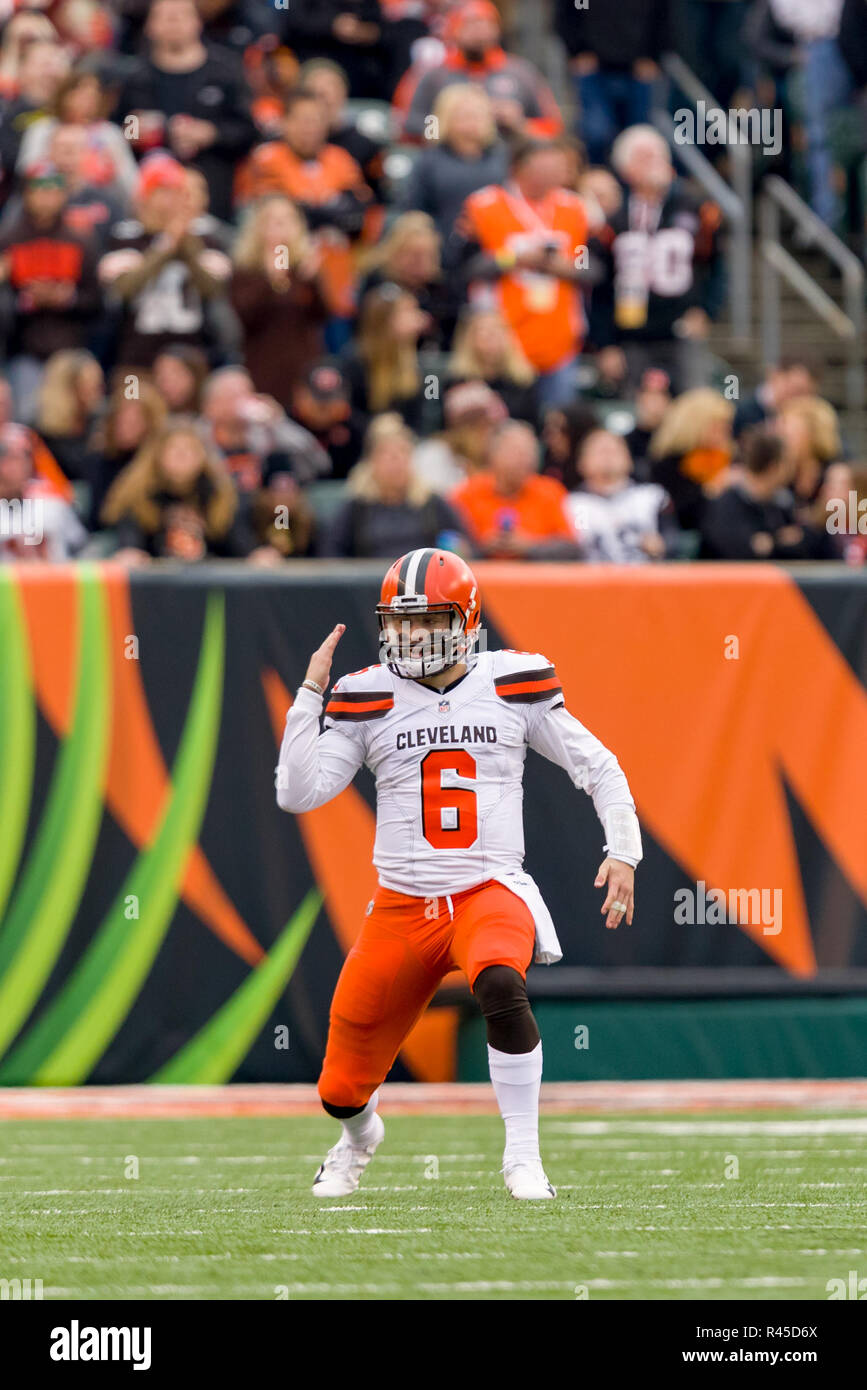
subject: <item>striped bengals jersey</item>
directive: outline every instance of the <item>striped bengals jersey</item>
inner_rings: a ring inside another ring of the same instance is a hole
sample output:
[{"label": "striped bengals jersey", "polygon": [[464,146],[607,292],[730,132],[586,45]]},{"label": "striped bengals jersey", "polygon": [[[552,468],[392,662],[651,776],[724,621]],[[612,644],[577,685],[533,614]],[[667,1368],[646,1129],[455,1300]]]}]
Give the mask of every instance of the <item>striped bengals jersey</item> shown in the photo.
[{"label": "striped bengals jersey", "polygon": [[322,697],[303,687],[287,717],[277,773],[277,801],[284,811],[303,812],[323,804],[343,790],[364,763],[376,778],[377,814],[374,860],[382,886],[413,896],[444,896],[495,879],[523,876],[522,769],[528,746],[567,769],[574,784],[590,794],[605,829],[611,854],[635,865],[641,857],[640,834],[629,787],[614,755],[565,710],[563,693],[553,665],[541,654],[505,650],[476,654],[465,674],[440,690],[397,676],[382,664],[342,677],[333,687],[325,709],[324,732],[318,733]]}]

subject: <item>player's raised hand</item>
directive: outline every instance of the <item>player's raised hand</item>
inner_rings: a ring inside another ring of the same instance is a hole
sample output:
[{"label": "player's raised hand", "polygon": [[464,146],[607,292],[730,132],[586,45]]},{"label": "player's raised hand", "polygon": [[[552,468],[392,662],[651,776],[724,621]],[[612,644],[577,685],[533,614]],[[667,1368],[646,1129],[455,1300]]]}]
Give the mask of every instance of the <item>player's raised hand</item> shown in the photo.
[{"label": "player's raised hand", "polygon": [[324,691],[329,684],[332,661],[336,646],[346,629],[345,624],[337,624],[326,638],[322,644],[313,654],[309,663],[305,679],[316,682]]},{"label": "player's raised hand", "polygon": [[634,868],[622,861],[609,857],[601,863],[593,886],[601,887],[607,884],[608,888],[604,904],[601,909],[602,914],[606,914],[605,928],[616,929],[625,917],[627,924],[632,924],[634,905]]}]

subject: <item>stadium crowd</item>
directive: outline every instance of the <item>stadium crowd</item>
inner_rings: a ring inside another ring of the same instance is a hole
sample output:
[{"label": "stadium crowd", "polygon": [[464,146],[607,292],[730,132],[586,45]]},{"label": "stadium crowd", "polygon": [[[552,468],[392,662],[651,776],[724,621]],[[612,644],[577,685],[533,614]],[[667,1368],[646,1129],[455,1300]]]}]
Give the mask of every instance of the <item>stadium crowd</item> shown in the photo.
[{"label": "stadium crowd", "polygon": [[[725,232],[719,207],[686,180],[651,117],[663,50],[679,50],[726,105],[747,91],[788,111],[785,165],[824,220],[851,238],[863,217],[867,16],[864,0],[623,0],[584,8],[559,0],[550,9],[573,87],[571,104],[559,102],[541,71],[515,50],[512,0],[234,0],[0,0],[0,505],[0,559],[37,561],[109,554],[128,564],[229,557],[275,567],[300,556],[387,557],[433,543],[478,556],[650,563],[672,558],[867,560],[867,537],[828,531],[828,503],[867,494],[867,471],[851,459],[816,362],[797,350],[776,364],[753,394],[735,391],[707,339],[726,302]],[[11,523],[39,502],[40,536]]]}]

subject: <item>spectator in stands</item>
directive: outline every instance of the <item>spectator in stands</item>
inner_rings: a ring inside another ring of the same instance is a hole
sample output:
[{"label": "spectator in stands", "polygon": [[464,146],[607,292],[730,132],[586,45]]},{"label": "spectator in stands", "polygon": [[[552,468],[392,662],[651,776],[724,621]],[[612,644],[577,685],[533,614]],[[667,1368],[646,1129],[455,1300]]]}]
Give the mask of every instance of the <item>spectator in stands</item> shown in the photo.
[{"label": "spectator in stands", "polygon": [[[853,499],[858,519],[862,518],[867,510],[867,466],[856,467],[842,462],[829,465],[825,472],[819,493],[813,506],[805,512],[804,520],[813,529],[828,536],[829,558],[840,560],[854,567],[867,565],[867,527],[852,527],[850,518]],[[841,525],[839,518],[841,512],[844,520]]]},{"label": "spectator in stands", "polygon": [[[90,183],[87,177],[87,130],[82,126],[60,123],[54,130],[48,143],[48,155],[44,162],[53,165],[63,177],[67,195],[64,213],[64,222],[67,229],[93,241],[99,250],[103,249],[111,226],[123,216],[126,210],[125,201],[117,197],[110,189]],[[15,192],[4,206],[0,231],[20,214],[22,202],[21,193]]]},{"label": "spectator in stands", "polygon": [[[581,186],[588,171],[588,164],[586,148],[581,140],[573,134],[565,133],[558,137],[557,142],[560,148],[564,167],[563,187],[580,195]],[[584,206],[590,222],[589,210]]]},{"label": "spectator in stands", "polygon": [[293,50],[282,44],[275,33],[262,34],[244,53],[245,77],[252,95],[251,114],[260,136],[266,139],[279,138],[287,100],[299,88],[301,64]]},{"label": "spectator in stands", "polygon": [[96,72],[82,68],[71,72],[60,83],[48,114],[29,123],[23,137],[17,162],[19,171],[37,160],[48,157],[57,158],[54,146],[56,133],[66,127],[74,127],[84,133],[84,148],[81,159],[80,175],[83,182],[125,206],[134,193],[137,177],[137,167],[130,143],[119,126],[107,119],[107,113],[113,100]]},{"label": "spectator in stands", "polygon": [[501,20],[495,5],[488,0],[466,0],[450,13],[446,22],[447,51],[442,66],[413,65],[401,80],[394,98],[396,116],[401,119],[405,136],[418,139],[426,137],[426,120],[434,110],[438,95],[447,85],[470,82],[483,86],[493,101],[495,118],[500,132],[511,137],[547,137],[559,134],[563,128],[562,116],[552,92],[538,71],[525,59],[506,53],[501,44]]},{"label": "spectator in stands", "polygon": [[345,72],[336,64],[325,58],[314,58],[304,64],[299,73],[299,86],[318,97],[326,114],[329,143],[345,150],[362,171],[366,183],[373,191],[378,203],[385,201],[382,184],[384,155],[387,148],[385,133],[380,137],[372,133],[369,127],[364,129],[346,114],[346,104],[349,93],[349,84]]},{"label": "spectator in stands", "polygon": [[483,381],[505,403],[509,416],[534,424],[538,421],[539,405],[536,388],[536,372],[527,359],[516,337],[497,309],[481,306],[466,309],[461,319],[447,369],[450,382]]},{"label": "spectator in stands", "polygon": [[577,457],[580,446],[585,437],[599,428],[599,422],[595,411],[591,404],[578,400],[563,406],[550,406],[543,413],[541,436],[543,451],[541,472],[545,476],[555,479],[571,493],[581,486],[581,479],[577,469]]},{"label": "spectator in stands", "polygon": [[310,553],[315,527],[314,513],[310,503],[293,472],[285,466],[285,459],[275,454],[268,462],[263,474],[262,487],[250,498],[249,521],[256,548],[251,551],[249,558],[251,563],[265,567],[276,567],[285,559],[301,557]]},{"label": "spectator in stands", "polygon": [[415,474],[412,461],[414,437],[396,413],[384,413],[372,423],[366,437],[364,456],[349,478],[350,497],[337,514],[323,545],[323,554],[361,558],[385,558],[417,548],[447,545],[452,549],[462,541],[462,525],[448,502],[433,491]]},{"label": "spectator in stands", "polygon": [[434,109],[437,139],[427,143],[401,190],[400,205],[403,209],[418,209],[432,218],[443,241],[448,239],[465,200],[469,195],[486,186],[504,183],[508,175],[508,155],[505,144],[498,136],[491,99],[484,89],[464,84],[456,84],[441,90]]},{"label": "spectator in stands", "polygon": [[348,383],[337,362],[323,361],[312,364],[304,378],[294,386],[290,416],[311,433],[328,455],[332,465],[329,477],[337,480],[345,478],[360,458],[366,421],[364,416],[352,407]]},{"label": "spectator in stands", "polygon": [[661,367],[669,373],[675,393],[705,384],[711,374],[705,344],[711,321],[722,307],[723,261],[717,238],[722,216],[715,202],[699,201],[676,181],[667,140],[652,126],[637,126],[625,131],[615,142],[611,161],[628,189],[624,204],[609,224],[601,277],[593,293],[594,326],[602,376],[627,382],[633,391],[647,367]]},{"label": "spectator in stands", "polygon": [[67,197],[64,178],[53,165],[41,162],[27,171],[20,213],[0,232],[0,279],[8,288],[13,315],[9,348],[11,357],[7,370],[13,387],[18,421],[31,422],[45,362],[56,351],[83,346],[98,305],[95,252],[91,243],[66,229],[64,218]]},{"label": "spectator in stands", "polygon": [[424,212],[407,212],[396,219],[386,234],[364,259],[365,274],[358,291],[361,301],[373,290],[389,283],[412,295],[429,319],[419,344],[423,347],[432,348],[447,346],[451,342],[457,311],[457,298],[442,271],[440,255],[440,239],[433,220]]},{"label": "spectator in stands", "polygon": [[[0,332],[16,397],[0,377],[0,451],[21,436],[32,458],[30,484],[68,502],[75,482],[92,484],[91,521],[123,468],[153,445],[168,416],[187,417],[233,485],[236,504],[228,534],[209,536],[200,503],[209,474],[189,434],[168,450],[173,553],[245,555],[252,563],[279,564],[328,540],[316,537],[307,483],[346,478],[366,493],[344,531],[342,554],[388,551],[438,534],[461,546],[427,491],[450,497],[455,488],[480,512],[484,554],[581,555],[556,484],[592,500],[599,533],[588,536],[586,554],[641,558],[647,499],[668,492],[684,527],[678,553],[687,554],[707,503],[740,478],[729,403],[707,388],[714,366],[707,331],[724,298],[719,208],[676,178],[666,141],[646,122],[657,60],[667,46],[680,50],[689,20],[712,34],[698,60],[715,65],[708,84],[722,103],[751,69],[804,78],[813,202],[841,199],[830,149],[857,113],[838,109],[867,80],[866,0],[615,0],[613,8],[553,0],[582,107],[579,132],[566,135],[554,97],[530,61],[505,50],[500,30],[514,24],[513,0],[8,0],[0,36]],[[818,372],[798,348],[737,408],[736,434],[762,421],[781,441],[791,523],[813,544],[821,506],[850,485],[832,408],[820,399]],[[385,163],[392,113],[406,121],[406,138],[418,145],[408,175]],[[598,429],[602,396],[634,411],[636,426],[622,441]],[[539,458],[515,422],[539,431],[545,457]],[[366,431],[378,466],[357,469]],[[111,373],[112,397],[106,407],[100,367]],[[76,506],[87,510],[87,487],[75,486]],[[150,536],[143,548],[161,554],[166,542]],[[624,443],[633,455],[632,474],[624,473]],[[594,353],[599,380],[581,354]]]},{"label": "spectator in stands", "polygon": [[[210,212],[209,189],[203,173],[189,165],[185,170],[185,183],[182,199],[182,206],[189,219],[188,225],[189,235],[227,256],[230,261],[237,234],[236,227],[217,218]],[[215,360],[239,361],[242,355],[243,330],[227,294],[213,294],[205,300],[203,306],[206,340],[211,346]]]},{"label": "spectator in stands", "polygon": [[598,342],[602,347],[595,357],[596,378],[592,392],[598,397],[618,397],[622,395],[626,364],[622,350],[606,351],[611,335],[611,312],[605,287],[597,294],[596,288],[610,271],[609,260],[613,223],[624,204],[624,187],[608,168],[596,167],[587,170],[579,181],[579,192],[587,213],[589,267],[585,287],[584,306],[587,319],[586,337],[588,350],[594,350]]},{"label": "spectator in stands", "polygon": [[493,429],[509,415],[505,402],[481,380],[470,380],[450,387],[443,401],[445,428],[441,433],[420,442],[414,454],[414,466],[420,477],[436,492],[446,496],[468,477],[485,467]]},{"label": "spectator in stands", "polygon": [[8,196],[11,178],[17,166],[21,143],[29,126],[36,121],[50,114],[59,89],[69,69],[69,60],[64,50],[54,38],[37,39],[24,46],[20,56],[18,71],[17,95],[11,99],[0,120],[0,173],[2,173],[4,197]]},{"label": "spectator in stands", "polygon": [[701,558],[736,560],[774,559],[785,560],[830,558],[833,552],[827,534],[797,523],[792,495],[787,485],[791,477],[791,464],[786,460],[783,440],[765,426],[757,426],[745,435],[742,442],[742,467],[737,477],[719,496],[707,500],[701,520]]},{"label": "spectator in stands", "polygon": [[25,0],[30,4],[37,4],[45,10],[55,27],[61,42],[75,60],[110,48],[113,42],[115,28],[114,17],[109,8],[100,0]]},{"label": "spectator in stands", "polygon": [[584,558],[594,562],[632,564],[661,560],[677,554],[679,531],[671,499],[659,484],[635,482],[631,477],[632,459],[624,439],[606,430],[596,429],[586,436],[579,447],[577,464],[582,486],[570,494],[569,503],[572,519],[578,533]]},{"label": "spectator in stands", "polygon": [[290,49],[282,45],[275,34],[265,34],[246,49],[244,56],[244,73],[252,94],[251,114],[260,136],[267,140],[279,138],[287,99],[298,86],[300,67],[297,57]]},{"label": "spectator in stands", "polygon": [[60,497],[64,501],[73,502],[75,497],[74,488],[37,432],[29,427],[13,422],[14,400],[8,382],[0,376],[0,443],[11,443],[17,448],[22,435],[32,456],[34,479],[45,493]]},{"label": "spectator in stands", "polygon": [[241,495],[252,494],[260,487],[271,456],[278,453],[285,461],[284,471],[290,471],[302,485],[330,471],[329,457],[309,432],[287,417],[277,401],[266,395],[256,393],[252,378],[245,368],[229,366],[213,372],[204,386],[202,404],[206,437],[225,465]]},{"label": "spectator in stands", "polygon": [[807,157],[810,181],[810,200],[814,213],[835,229],[842,215],[841,201],[835,185],[834,163],[831,151],[829,121],[833,112],[847,103],[851,97],[853,88],[852,75],[840,48],[839,37],[843,0],[771,0],[771,10],[776,22],[795,36],[803,63],[803,97],[805,105]]},{"label": "spectator in stands", "polygon": [[190,215],[189,229],[192,235],[208,239],[215,246],[230,255],[235,239],[237,230],[234,225],[223,221],[213,215],[210,210],[210,197],[208,185],[201,171],[192,166],[186,166],[183,205]]},{"label": "spectator in stands", "polygon": [[79,349],[56,352],[47,361],[39,394],[35,423],[36,429],[68,478],[93,483],[102,462],[93,458],[90,446],[90,438],[105,401],[105,382],[101,366],[89,352]]},{"label": "spectator in stands", "polygon": [[208,363],[206,355],[200,349],[184,344],[170,344],[156,358],[153,365],[153,383],[171,414],[196,415],[200,413],[202,390],[208,374]]},{"label": "spectator in stands", "polygon": [[522,421],[505,421],[495,430],[490,442],[486,469],[478,472],[457,487],[450,498],[481,553],[487,557],[533,559],[575,559],[578,555],[576,533],[568,511],[568,495],[563,485],[552,478],[539,476],[540,452],[534,431]]},{"label": "spectator in stands", "polygon": [[780,155],[763,160],[763,166],[793,182],[792,155],[796,147],[804,148],[805,140],[803,126],[798,119],[797,102],[793,107],[791,77],[797,75],[802,67],[803,51],[791,30],[776,22],[771,0],[754,0],[745,19],[741,35],[749,61],[756,68],[755,95],[758,106],[784,110],[786,117],[782,122]]},{"label": "spectator in stands", "polygon": [[821,370],[812,355],[795,352],[781,357],[779,363],[768,368],[761,384],[738,404],[734,424],[735,438],[739,437],[747,429],[772,419],[779,410],[790,400],[797,397],[815,395],[821,383]]},{"label": "spectator in stands", "polygon": [[728,109],[741,89],[748,85],[750,73],[746,63],[743,31],[746,18],[751,7],[750,0],[686,0],[685,11],[674,13],[674,20],[682,26],[679,44],[674,44],[724,109]]},{"label": "spectator in stands", "polygon": [[237,183],[238,200],[244,203],[271,193],[280,193],[292,199],[299,207],[310,229],[332,228],[354,240],[359,235],[365,211],[372,198],[357,162],[342,148],[328,142],[328,116],[319,98],[311,92],[299,90],[288,97],[280,138],[257,146],[239,172]]},{"label": "spectator in stands", "polygon": [[127,200],[124,193],[116,193],[113,186],[94,183],[89,180],[88,135],[84,126],[66,123],[57,125],[48,144],[48,160],[63,174],[68,196],[63,220],[70,229],[92,238],[98,250],[102,252],[107,244],[112,226],[122,219],[127,210]]},{"label": "spectator in stands", "polygon": [[669,28],[671,0],[617,0],[617,4],[576,6],[572,0],[556,0],[556,31],[566,47],[580,110],[579,129],[591,163],[604,164],[614,140],[625,128],[649,121],[653,84],[660,74],[658,63],[661,53],[672,46]]},{"label": "spectator in stands", "polygon": [[73,558],[87,543],[87,533],[70,503],[44,484],[36,474],[31,432],[19,426],[6,426],[0,434],[0,500],[3,504],[4,523],[0,528],[0,561],[19,562],[26,561],[59,562]]},{"label": "spectator in stands", "polygon": [[838,39],[839,48],[849,69],[855,87],[860,91],[862,102],[864,95],[863,89],[867,86],[867,27],[864,22],[863,0],[843,0]]},{"label": "spectator in stands", "polygon": [[327,58],[341,67],[348,76],[352,97],[380,97],[388,95],[389,69],[387,50],[382,47],[382,16],[379,0],[293,0],[292,4],[277,12],[281,37],[303,62],[310,59]]},{"label": "spectator in stands", "polygon": [[[137,217],[115,225],[99,267],[100,281],[122,309],[117,359],[125,366],[150,367],[162,348],[180,342],[204,348],[212,335],[206,322],[205,307],[209,300],[225,298],[232,265],[212,236],[198,237],[191,232],[192,212],[187,200],[187,187],[183,166],[164,154],[154,154],[144,161],[140,170],[137,198]],[[160,4],[175,4],[177,0],[160,0]]]},{"label": "spectator in stands", "polygon": [[102,509],[103,522],[116,529],[118,549],[114,558],[120,562],[137,565],[156,557],[194,562],[216,555],[247,555],[252,547],[252,538],[235,524],[239,508],[238,498],[226,468],[216,454],[207,447],[192,420],[167,425],[155,439],[147,442],[111,486]]},{"label": "spectator in stands", "polygon": [[229,218],[232,206],[232,187],[236,162],[250,149],[256,137],[249,111],[249,98],[238,57],[228,50],[207,47],[202,40],[202,22],[193,0],[155,0],[150,6],[144,31],[148,48],[122,85],[114,118],[123,126],[131,115],[137,122],[138,140],[134,142],[140,154],[164,144],[179,161],[197,166],[207,180],[213,212],[221,219]]},{"label": "spectator in stands", "polygon": [[539,375],[538,390],[541,404],[568,403],[575,393],[575,365],[582,343],[584,318],[580,282],[584,271],[579,251],[587,246],[588,222],[580,197],[562,186],[565,175],[562,147],[555,141],[521,144],[512,157],[510,182],[504,187],[493,185],[468,197],[445,256],[446,270],[461,271],[469,284],[471,299],[481,298],[485,284],[493,286],[498,307]]},{"label": "spectator in stands", "polygon": [[204,24],[203,37],[206,43],[219,45],[232,50],[242,57],[250,44],[267,32],[273,21],[266,8],[256,0],[197,0],[197,8]]},{"label": "spectator in stands", "polygon": [[295,386],[304,376],[311,362],[323,354],[323,325],[329,312],[320,275],[321,257],[311,242],[302,216],[290,199],[278,195],[262,199],[249,210],[235,245],[233,274],[230,291],[231,300],[244,331],[244,359],[257,391],[273,396],[285,408],[289,408]]},{"label": "spectator in stands", "polygon": [[432,63],[439,63],[445,55],[445,43],[435,36],[449,23],[448,9],[456,0],[380,0],[384,21],[384,44],[388,47],[390,59],[388,97],[392,99],[398,84],[422,53],[429,55]]},{"label": "spectator in stands", "polygon": [[635,476],[641,481],[646,481],[650,475],[650,445],[652,437],[661,424],[672,400],[669,377],[661,369],[649,369],[643,373],[634,402],[635,420],[633,428],[625,437],[626,443],[632,457]]},{"label": "spectator in stands", "polygon": [[623,203],[623,188],[611,170],[605,167],[589,167],[581,176],[578,186],[578,191],[585,205],[592,233],[596,232],[610,222],[619,211]]},{"label": "spectator in stands", "polygon": [[372,414],[386,411],[399,413],[410,428],[418,429],[422,420],[424,400],[424,385],[418,358],[418,341],[430,328],[430,316],[422,311],[415,296],[389,283],[368,292],[361,305],[357,338],[342,358],[341,366],[349,384],[352,408],[368,421]]},{"label": "spectator in stands", "polygon": [[820,491],[825,471],[829,464],[839,459],[841,454],[841,441],[837,415],[830,403],[817,396],[800,396],[786,400],[777,411],[773,423],[774,432],[783,439],[785,458],[790,470],[789,479],[797,507],[802,511],[814,502]]},{"label": "spectator in stands", "polygon": [[687,530],[697,530],[700,525],[705,496],[717,492],[725,485],[732,458],[732,436],[733,404],[711,388],[698,388],[678,396],[668,408],[650,441],[651,480],[661,485],[672,499],[680,526]]},{"label": "spectator in stands", "polygon": [[89,524],[93,530],[97,524],[106,493],[115,479],[132,460],[145,444],[151,442],[164,426],[167,414],[167,401],[151,383],[143,379],[130,382],[120,380],[113,388],[103,416],[95,425],[88,442],[87,453],[94,467],[91,476],[91,503]]},{"label": "spectator in stands", "polygon": [[57,43],[57,32],[49,17],[34,10],[18,9],[9,16],[3,26],[0,41],[0,100],[13,103],[20,93],[20,67],[25,52],[35,42]]}]

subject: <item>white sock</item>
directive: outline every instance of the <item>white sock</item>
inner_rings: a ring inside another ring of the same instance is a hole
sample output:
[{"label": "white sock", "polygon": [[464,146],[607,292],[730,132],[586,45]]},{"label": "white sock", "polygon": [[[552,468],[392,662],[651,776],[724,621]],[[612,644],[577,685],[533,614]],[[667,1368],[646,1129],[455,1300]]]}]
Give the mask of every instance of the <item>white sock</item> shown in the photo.
[{"label": "white sock", "polygon": [[375,1132],[375,1127],[373,1121],[379,1098],[378,1088],[370,1098],[363,1110],[354,1116],[342,1120],[344,1135],[355,1148],[366,1148],[372,1142]]},{"label": "white sock", "polygon": [[505,1124],[506,1136],[504,1164],[525,1160],[539,1160],[539,1101],[542,1072],[542,1046],[541,1040],[531,1052],[520,1054],[507,1054],[487,1045],[490,1075],[499,1108]]}]

